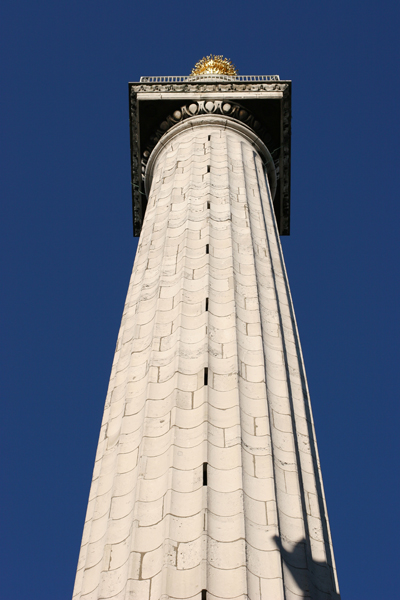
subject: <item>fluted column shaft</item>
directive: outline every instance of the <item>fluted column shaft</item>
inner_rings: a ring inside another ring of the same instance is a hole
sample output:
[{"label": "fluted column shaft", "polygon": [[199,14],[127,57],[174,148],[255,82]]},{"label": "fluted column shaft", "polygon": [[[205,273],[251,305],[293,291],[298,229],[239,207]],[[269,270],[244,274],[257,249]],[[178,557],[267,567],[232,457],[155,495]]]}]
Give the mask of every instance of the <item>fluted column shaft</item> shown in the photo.
[{"label": "fluted column shaft", "polygon": [[300,598],[319,600],[338,599],[337,583],[305,373],[290,293],[268,183],[260,156],[245,134],[229,128],[211,120],[172,135],[155,160],[151,189],[116,348],[100,436],[73,599],[199,600],[203,589],[207,590],[207,600],[290,600]]}]

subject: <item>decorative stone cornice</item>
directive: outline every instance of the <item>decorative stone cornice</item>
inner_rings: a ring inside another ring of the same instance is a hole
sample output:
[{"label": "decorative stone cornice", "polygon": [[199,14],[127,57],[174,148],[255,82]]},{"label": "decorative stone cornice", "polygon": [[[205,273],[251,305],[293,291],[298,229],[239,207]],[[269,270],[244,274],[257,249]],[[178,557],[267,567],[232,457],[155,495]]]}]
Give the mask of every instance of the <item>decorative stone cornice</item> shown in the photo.
[{"label": "decorative stone cornice", "polygon": [[141,92],[154,92],[158,91],[163,92],[198,92],[202,93],[207,92],[213,92],[246,91],[250,92],[271,91],[278,91],[283,92],[288,86],[288,82],[273,82],[269,83],[259,82],[239,82],[235,81],[217,82],[190,81],[189,78],[184,82],[149,82],[131,83],[131,90],[136,93]]}]

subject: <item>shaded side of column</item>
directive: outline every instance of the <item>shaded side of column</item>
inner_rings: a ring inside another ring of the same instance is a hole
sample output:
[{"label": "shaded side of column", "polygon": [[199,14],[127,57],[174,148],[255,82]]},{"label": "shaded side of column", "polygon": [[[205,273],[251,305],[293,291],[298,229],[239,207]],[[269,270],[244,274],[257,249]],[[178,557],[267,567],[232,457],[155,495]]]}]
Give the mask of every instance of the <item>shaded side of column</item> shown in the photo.
[{"label": "shaded side of column", "polygon": [[[277,508],[278,535],[274,537],[274,541],[281,554],[285,598],[309,597],[313,599],[338,599],[338,589],[333,560],[333,554],[317,452],[315,436],[304,368],[293,308],[268,185],[259,156],[243,144],[243,156],[245,192],[249,208],[249,221],[257,281],[257,290],[263,339],[269,425],[272,443],[273,471]],[[261,589],[268,596],[270,592],[267,584],[263,581]]]}]

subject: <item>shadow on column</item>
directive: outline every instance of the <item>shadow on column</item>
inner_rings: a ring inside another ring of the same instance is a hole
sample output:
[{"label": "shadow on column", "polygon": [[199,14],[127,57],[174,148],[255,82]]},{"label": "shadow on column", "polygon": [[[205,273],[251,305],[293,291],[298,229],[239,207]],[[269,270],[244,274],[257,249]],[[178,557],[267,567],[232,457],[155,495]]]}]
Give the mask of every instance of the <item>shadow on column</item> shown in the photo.
[{"label": "shadow on column", "polygon": [[306,540],[304,539],[294,544],[290,544],[291,548],[290,550],[284,547],[280,537],[274,536],[274,541],[281,554],[284,572],[285,586],[294,593],[301,597],[313,600],[340,600],[340,596],[335,590],[335,584],[332,569],[326,562],[313,560],[307,551]]}]

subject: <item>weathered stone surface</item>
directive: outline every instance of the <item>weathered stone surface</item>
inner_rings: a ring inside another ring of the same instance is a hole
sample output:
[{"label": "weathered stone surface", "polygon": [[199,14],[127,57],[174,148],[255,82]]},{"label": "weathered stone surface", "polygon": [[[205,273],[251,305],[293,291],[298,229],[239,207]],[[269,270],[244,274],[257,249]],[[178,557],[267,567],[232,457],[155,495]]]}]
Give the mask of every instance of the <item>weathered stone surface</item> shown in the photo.
[{"label": "weathered stone surface", "polygon": [[[252,144],[240,133],[217,124],[182,131],[161,150],[154,166],[152,185],[119,334],[104,413],[73,599],[78,600],[132,600],[201,599],[201,590],[206,589],[208,599],[278,600],[286,598],[339,599],[338,590],[305,373],[296,325],[268,183],[261,159]],[[203,485],[203,463],[207,463],[207,485]]]}]

